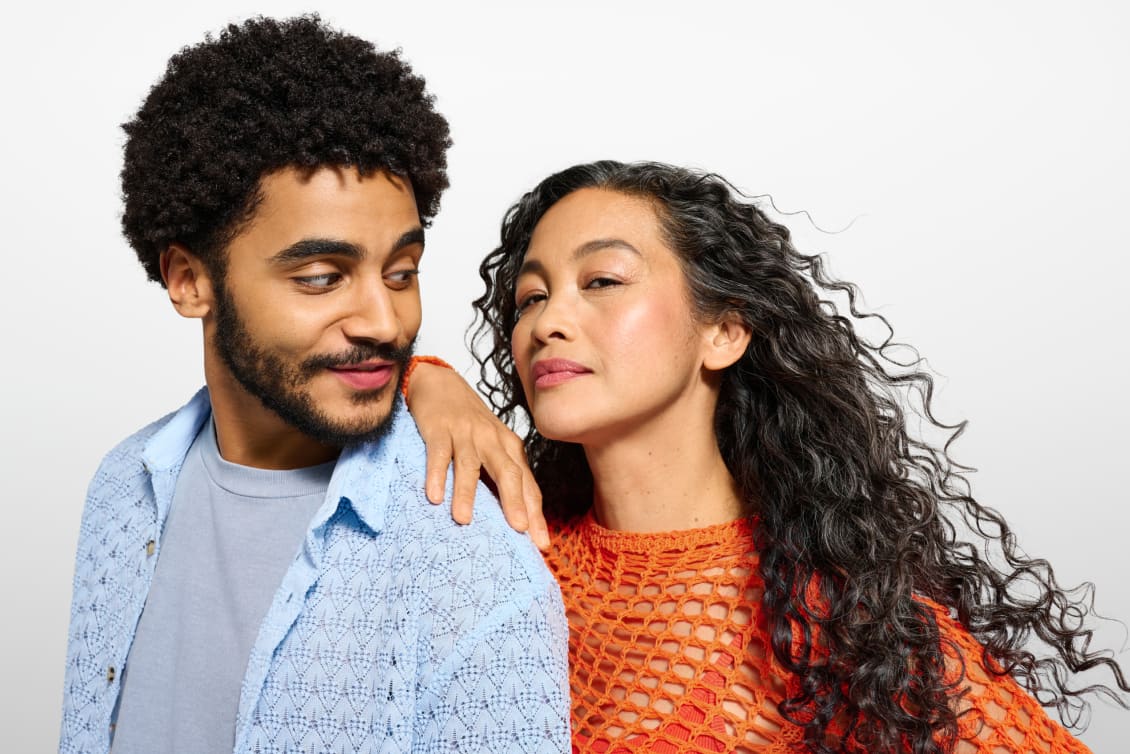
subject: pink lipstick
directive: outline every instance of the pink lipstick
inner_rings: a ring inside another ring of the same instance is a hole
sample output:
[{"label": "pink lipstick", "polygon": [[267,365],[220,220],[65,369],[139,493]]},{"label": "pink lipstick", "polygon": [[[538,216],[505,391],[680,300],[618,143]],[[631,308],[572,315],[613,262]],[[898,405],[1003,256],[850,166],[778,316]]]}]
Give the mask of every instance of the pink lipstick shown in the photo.
[{"label": "pink lipstick", "polygon": [[566,359],[552,358],[534,362],[532,369],[535,387],[541,389],[552,387],[564,383],[581,376],[591,373],[590,369],[578,363]]}]

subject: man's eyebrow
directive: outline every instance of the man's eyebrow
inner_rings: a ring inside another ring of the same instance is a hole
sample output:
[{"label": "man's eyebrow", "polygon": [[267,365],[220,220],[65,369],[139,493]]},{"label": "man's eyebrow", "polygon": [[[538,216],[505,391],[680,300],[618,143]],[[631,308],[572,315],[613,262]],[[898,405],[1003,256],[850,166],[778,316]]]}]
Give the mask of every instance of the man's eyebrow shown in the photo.
[{"label": "man's eyebrow", "polygon": [[[576,248],[571,255],[574,261],[601,250],[609,248],[620,248],[631,252],[642,257],[641,252],[633,245],[619,238],[601,238],[587,241]],[[539,261],[526,259],[519,270],[518,275],[529,273],[535,273],[544,274],[545,268]]]},{"label": "man's eyebrow", "polygon": [[311,238],[301,240],[283,249],[272,256],[270,262],[277,264],[289,264],[303,261],[313,257],[324,256],[339,256],[354,259],[361,259],[364,255],[364,250],[357,245],[343,240],[326,238]]},{"label": "man's eyebrow", "polygon": [[[301,240],[283,249],[272,256],[270,261],[275,264],[283,265],[297,263],[314,257],[325,256],[336,256],[359,260],[365,256],[365,250],[356,244],[344,240],[328,238],[310,238]],[[401,235],[393,245],[391,252],[395,252],[412,245],[424,245],[424,233],[423,228],[417,227]]]},{"label": "man's eyebrow", "polygon": [[425,246],[425,234],[422,227],[417,227],[404,233],[393,246],[390,252],[395,252],[412,245]]}]

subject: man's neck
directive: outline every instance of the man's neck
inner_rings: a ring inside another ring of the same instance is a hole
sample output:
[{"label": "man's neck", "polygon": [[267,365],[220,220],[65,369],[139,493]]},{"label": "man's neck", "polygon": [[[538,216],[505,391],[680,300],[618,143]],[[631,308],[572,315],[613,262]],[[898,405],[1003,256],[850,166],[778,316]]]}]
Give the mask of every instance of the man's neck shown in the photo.
[{"label": "man's neck", "polygon": [[257,468],[280,470],[302,468],[316,465],[335,459],[342,448],[321,443],[288,424],[251,394],[221,365],[206,359],[205,374],[210,396],[217,443],[222,458],[231,463]]}]

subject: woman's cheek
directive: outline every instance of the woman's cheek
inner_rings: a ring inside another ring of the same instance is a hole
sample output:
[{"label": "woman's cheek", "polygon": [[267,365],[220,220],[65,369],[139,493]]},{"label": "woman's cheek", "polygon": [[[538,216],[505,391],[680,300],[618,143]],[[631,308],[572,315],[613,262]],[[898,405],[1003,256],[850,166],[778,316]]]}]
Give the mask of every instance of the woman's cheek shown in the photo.
[{"label": "woman's cheek", "polygon": [[529,343],[529,336],[520,320],[512,331],[510,344],[512,357],[524,392],[529,396],[529,387],[527,383],[528,365],[525,346]]},{"label": "woman's cheek", "polygon": [[601,331],[607,347],[613,353],[632,353],[647,361],[667,362],[672,354],[666,353],[673,347],[683,348],[687,340],[679,336],[688,329],[688,323],[678,310],[660,297],[649,297],[621,309],[605,319]]}]

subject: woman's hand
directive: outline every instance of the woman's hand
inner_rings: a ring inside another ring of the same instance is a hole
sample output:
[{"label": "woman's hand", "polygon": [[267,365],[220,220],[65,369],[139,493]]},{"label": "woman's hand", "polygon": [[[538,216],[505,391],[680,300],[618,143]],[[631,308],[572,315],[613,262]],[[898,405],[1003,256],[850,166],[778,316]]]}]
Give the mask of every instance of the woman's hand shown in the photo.
[{"label": "woman's hand", "polygon": [[544,551],[549,545],[548,533],[541,509],[541,495],[527,462],[521,439],[494,415],[467,382],[455,370],[417,361],[408,384],[407,404],[426,446],[426,495],[434,505],[443,502],[448,466],[454,460],[452,518],[459,523],[469,523],[472,516],[476,484],[480,477],[480,469],[488,475],[496,490],[507,522],[517,531],[528,531],[535,544]]}]

